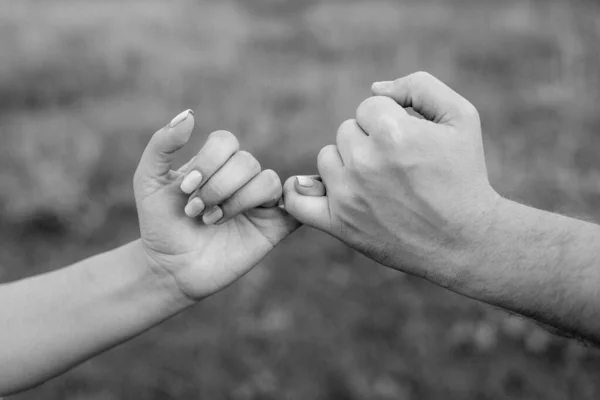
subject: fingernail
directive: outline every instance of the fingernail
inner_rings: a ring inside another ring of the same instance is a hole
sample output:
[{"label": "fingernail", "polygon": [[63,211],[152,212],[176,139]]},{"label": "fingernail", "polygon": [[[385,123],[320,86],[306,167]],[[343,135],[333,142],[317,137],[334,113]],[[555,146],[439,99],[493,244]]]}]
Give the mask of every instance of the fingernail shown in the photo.
[{"label": "fingernail", "polygon": [[169,128],[174,128],[187,119],[191,113],[193,116],[193,110],[189,109],[182,112],[175,117],[169,124]]},{"label": "fingernail", "polygon": [[377,82],[373,83],[372,87],[373,91],[387,91],[391,89],[392,87],[393,82],[389,81],[379,81],[381,82]]},{"label": "fingernail", "polygon": [[305,176],[297,176],[296,178],[299,185],[303,187],[313,187],[315,184],[313,180],[313,179],[310,178]]},{"label": "fingernail", "polygon": [[206,225],[210,225],[214,224],[219,221],[223,217],[223,213],[222,209],[218,206],[215,206],[206,213],[203,216],[203,221]]},{"label": "fingernail", "polygon": [[187,194],[191,194],[200,184],[202,180],[202,175],[198,170],[193,170],[187,174],[181,183],[180,187],[183,192]]},{"label": "fingernail", "polygon": [[189,202],[188,203],[185,207],[184,211],[187,216],[191,218],[195,218],[196,217],[204,210],[205,206],[203,202],[200,198],[196,197]]}]

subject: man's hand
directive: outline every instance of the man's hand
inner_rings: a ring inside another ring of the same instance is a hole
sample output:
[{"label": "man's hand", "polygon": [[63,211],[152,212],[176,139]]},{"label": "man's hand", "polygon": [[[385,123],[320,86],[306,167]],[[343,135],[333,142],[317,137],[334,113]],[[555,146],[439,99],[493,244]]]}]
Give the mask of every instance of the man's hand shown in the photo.
[{"label": "man's hand", "polygon": [[260,163],[249,153],[239,150],[239,143],[233,134],[223,131],[212,132],[196,157],[177,171],[170,169],[176,151],[183,147],[190,137],[194,124],[193,114],[189,110],[175,118],[169,125],[155,133],[145,151],[134,178],[134,188],[140,223],[142,243],[150,267],[158,273],[172,275],[175,289],[194,301],[203,298],[225,287],[247,272],[255,265],[285,237],[300,225],[282,209],[277,206],[282,190],[278,175],[272,170],[261,171]]},{"label": "man's hand", "polygon": [[[392,82],[383,82],[372,85],[375,96],[364,101],[356,110],[356,118],[344,122],[338,130],[336,144],[323,148],[318,157],[318,168],[327,192],[326,197],[306,196],[306,190],[297,179],[289,179],[284,186],[285,207],[290,214],[300,221],[331,234],[382,264],[420,276],[431,278],[443,285],[448,285],[456,279],[465,258],[476,250],[481,237],[489,227],[490,216],[501,199],[489,184],[484,157],[479,117],[474,106],[438,80],[425,73],[418,73]],[[411,107],[426,119],[420,119],[409,115],[402,107]]]}]

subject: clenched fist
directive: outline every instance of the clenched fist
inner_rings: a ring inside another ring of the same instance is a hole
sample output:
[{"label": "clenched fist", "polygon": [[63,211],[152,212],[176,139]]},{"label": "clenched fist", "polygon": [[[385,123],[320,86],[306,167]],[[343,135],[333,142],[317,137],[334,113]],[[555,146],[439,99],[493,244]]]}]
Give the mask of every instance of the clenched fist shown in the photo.
[{"label": "clenched fist", "polygon": [[[290,214],[300,221],[329,233],[373,259],[387,266],[433,280],[442,285],[449,285],[459,279],[464,259],[476,250],[490,223],[492,215],[500,198],[488,182],[478,114],[473,105],[435,78],[425,73],[418,73],[393,81],[373,84],[374,97],[367,98],[357,109],[356,118],[345,121],[338,130],[336,144],[323,148],[318,157],[318,169],[326,190],[326,197],[309,193],[305,185],[320,185],[314,179],[306,177],[290,178],[284,186],[285,207]],[[403,108],[411,107],[425,119],[410,116]]]}]

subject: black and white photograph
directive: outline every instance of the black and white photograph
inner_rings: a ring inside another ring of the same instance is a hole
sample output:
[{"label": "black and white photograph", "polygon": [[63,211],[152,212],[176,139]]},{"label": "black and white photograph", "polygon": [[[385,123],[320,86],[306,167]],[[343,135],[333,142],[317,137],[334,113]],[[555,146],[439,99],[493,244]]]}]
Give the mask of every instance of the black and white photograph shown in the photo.
[{"label": "black and white photograph", "polygon": [[0,0],[0,400],[597,400],[600,395],[600,1],[589,0]]}]

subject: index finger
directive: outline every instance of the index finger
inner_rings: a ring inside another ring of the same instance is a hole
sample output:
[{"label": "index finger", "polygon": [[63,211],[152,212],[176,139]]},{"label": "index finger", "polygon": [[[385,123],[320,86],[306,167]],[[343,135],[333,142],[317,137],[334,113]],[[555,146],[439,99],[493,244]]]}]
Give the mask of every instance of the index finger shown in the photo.
[{"label": "index finger", "polygon": [[443,124],[450,124],[456,119],[460,119],[465,116],[470,116],[471,112],[474,108],[470,102],[439,80],[426,72],[418,72],[393,81],[375,82],[372,87],[373,95],[387,96],[393,99],[403,107],[410,107],[430,121]]},{"label": "index finger", "polygon": [[227,131],[215,131],[209,135],[203,147],[190,163],[186,164],[184,172],[186,176],[181,183],[181,189],[185,194],[190,194],[206,183],[210,179],[239,149],[239,143],[235,135]]},{"label": "index finger", "polygon": [[383,96],[373,96],[363,101],[356,110],[356,121],[362,130],[370,136],[376,136],[380,131],[380,121],[383,116],[388,116],[395,120],[399,125],[403,125],[412,118],[406,111],[391,98]]}]

